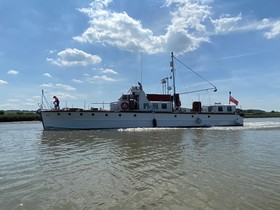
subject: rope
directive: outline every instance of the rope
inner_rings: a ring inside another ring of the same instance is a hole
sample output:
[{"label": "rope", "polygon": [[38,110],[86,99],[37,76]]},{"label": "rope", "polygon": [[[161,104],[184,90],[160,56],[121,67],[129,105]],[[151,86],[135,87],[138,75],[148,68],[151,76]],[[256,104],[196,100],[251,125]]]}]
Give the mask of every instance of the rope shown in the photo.
[{"label": "rope", "polygon": [[213,87],[215,92],[217,91],[217,89],[215,85],[210,82],[202,76],[192,69],[186,65],[174,56],[174,60],[175,59],[185,67],[195,74],[200,78],[209,84]]}]

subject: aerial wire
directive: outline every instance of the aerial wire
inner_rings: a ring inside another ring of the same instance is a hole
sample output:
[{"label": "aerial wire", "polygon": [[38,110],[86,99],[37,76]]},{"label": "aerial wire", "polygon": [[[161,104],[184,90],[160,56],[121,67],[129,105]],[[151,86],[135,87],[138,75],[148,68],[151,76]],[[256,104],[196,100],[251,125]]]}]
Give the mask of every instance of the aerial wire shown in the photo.
[{"label": "aerial wire", "polygon": [[[188,66],[182,62],[174,56],[174,60],[175,59],[181,64],[195,74],[200,78],[212,86],[213,88],[210,89],[214,89],[214,92],[218,91],[217,90],[216,86],[212,83],[199,74]],[[209,88],[208,88],[207,89],[203,89],[200,91],[209,90]],[[197,92],[195,91],[190,91],[193,92]]]}]

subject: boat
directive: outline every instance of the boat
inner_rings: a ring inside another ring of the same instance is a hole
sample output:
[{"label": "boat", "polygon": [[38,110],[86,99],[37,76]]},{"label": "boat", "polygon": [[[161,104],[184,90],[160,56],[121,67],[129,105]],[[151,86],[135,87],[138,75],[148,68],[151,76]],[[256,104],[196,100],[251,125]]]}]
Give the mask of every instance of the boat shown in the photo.
[{"label": "boat", "polygon": [[[199,127],[226,126],[243,126],[243,116],[237,113],[236,105],[230,104],[224,104],[202,105],[200,101],[194,101],[191,108],[185,108],[181,107],[180,94],[176,92],[174,68],[174,56],[171,52],[171,60],[170,64],[173,83],[173,87],[167,87],[169,90],[162,94],[146,94],[141,83],[131,87],[127,93],[123,93],[117,101],[110,103],[110,109],[106,110],[92,107],[88,109],[74,108],[63,108],[57,109],[41,107],[40,111],[43,126],[45,130],[53,130],[76,129],[84,130],[89,129],[115,129],[138,128],[176,128]],[[162,84],[166,85],[166,80],[162,80]],[[173,88],[173,94],[168,93]],[[212,87],[216,91],[216,87]]]}]

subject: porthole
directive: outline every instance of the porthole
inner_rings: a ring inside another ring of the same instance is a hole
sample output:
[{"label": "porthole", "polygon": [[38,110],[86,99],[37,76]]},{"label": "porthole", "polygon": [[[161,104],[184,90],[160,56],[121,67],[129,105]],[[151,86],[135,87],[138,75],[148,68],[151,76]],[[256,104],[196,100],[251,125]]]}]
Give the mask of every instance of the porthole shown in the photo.
[{"label": "porthole", "polygon": [[108,115],[109,114],[105,114],[106,118]]},{"label": "porthole", "polygon": [[192,118],[194,118],[194,115],[192,115]]},{"label": "porthole", "polygon": [[208,118],[210,118],[210,115],[208,115]]},{"label": "porthole", "polygon": [[84,115],[82,114],[84,113],[80,113],[80,116]]},{"label": "porthole", "polygon": [[60,115],[60,113],[57,113],[57,115]]},{"label": "porthole", "polygon": [[119,114],[119,118],[120,117],[123,115]]},{"label": "porthole", "polygon": [[94,116],[96,114],[92,113],[91,115]]},{"label": "porthole", "polygon": [[69,117],[71,114],[72,113],[68,113]]},{"label": "porthole", "polygon": [[177,116],[178,115],[174,115],[175,119]]},{"label": "porthole", "polygon": [[134,114],[134,118],[135,117],[138,115]]}]

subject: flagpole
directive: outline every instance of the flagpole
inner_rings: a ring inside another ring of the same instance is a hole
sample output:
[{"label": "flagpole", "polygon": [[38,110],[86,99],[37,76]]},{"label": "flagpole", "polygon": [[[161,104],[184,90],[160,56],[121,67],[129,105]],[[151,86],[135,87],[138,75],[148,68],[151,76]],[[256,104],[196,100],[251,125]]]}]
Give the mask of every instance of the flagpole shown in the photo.
[{"label": "flagpole", "polygon": [[229,106],[230,104],[231,91],[229,91]]}]

